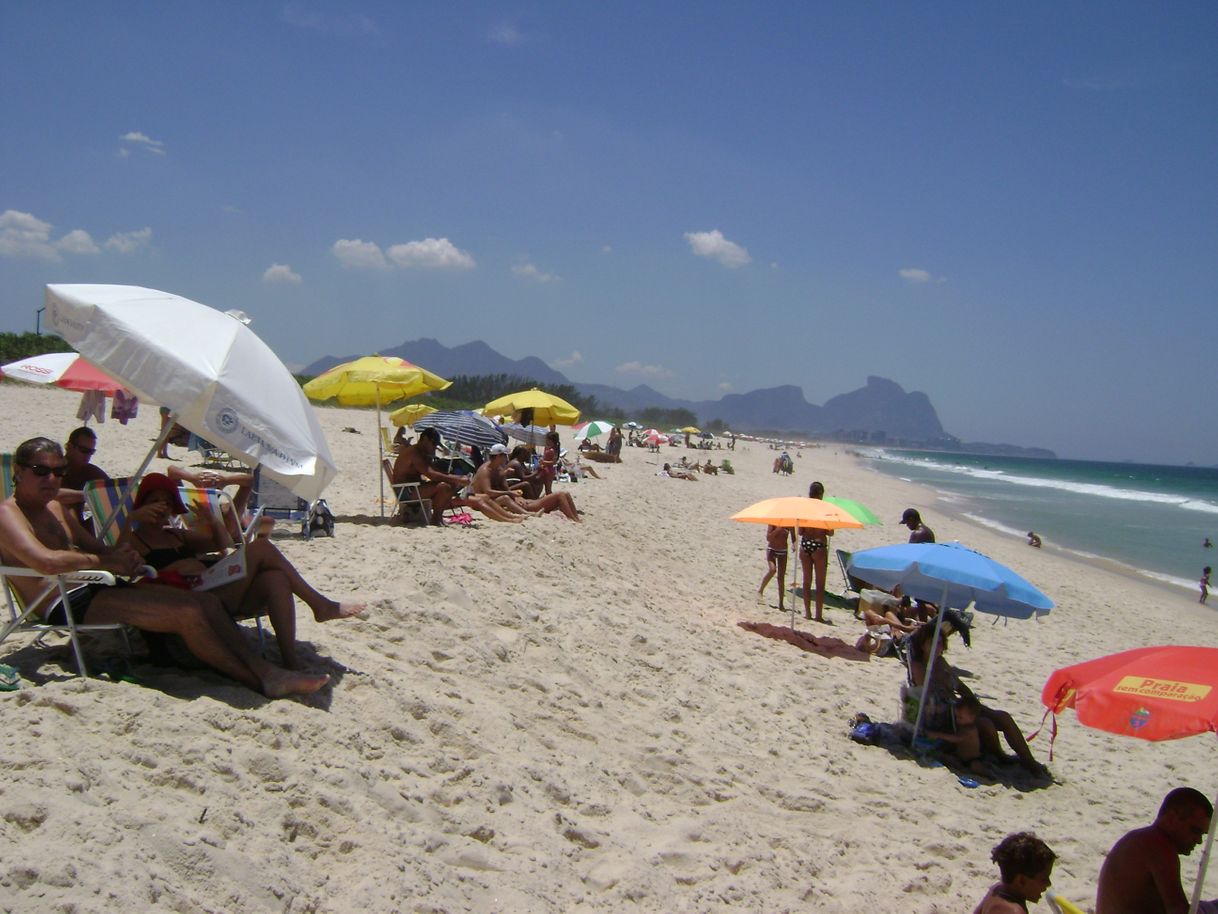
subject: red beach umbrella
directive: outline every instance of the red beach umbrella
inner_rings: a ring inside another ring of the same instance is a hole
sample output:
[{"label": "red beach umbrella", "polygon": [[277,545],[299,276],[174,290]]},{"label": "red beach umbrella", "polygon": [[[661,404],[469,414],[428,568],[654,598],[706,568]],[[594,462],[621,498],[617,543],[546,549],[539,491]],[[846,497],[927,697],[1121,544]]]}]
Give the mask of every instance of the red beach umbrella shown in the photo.
[{"label": "red beach umbrella", "polygon": [[[1053,673],[1042,690],[1042,702],[1054,715],[1073,706],[1080,722],[1090,727],[1144,740],[1161,741],[1218,731],[1218,648],[1187,646],[1163,646],[1134,649],[1064,668]],[[1214,839],[1218,816],[1213,816],[1189,910],[1195,914]]]},{"label": "red beach umbrella", "polygon": [[4,365],[0,369],[6,377],[27,382],[49,384],[77,392],[100,391],[111,396],[118,390],[123,389],[123,385],[84,359],[77,352],[59,352],[29,357]]}]

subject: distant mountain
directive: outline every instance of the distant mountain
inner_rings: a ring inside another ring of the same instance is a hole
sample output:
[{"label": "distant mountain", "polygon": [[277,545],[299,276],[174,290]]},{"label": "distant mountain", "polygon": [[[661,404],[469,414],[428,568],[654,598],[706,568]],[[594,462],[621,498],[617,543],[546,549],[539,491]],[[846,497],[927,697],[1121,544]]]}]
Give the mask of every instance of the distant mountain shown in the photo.
[{"label": "distant mountain", "polygon": [[[1051,456],[1053,452],[1007,445],[969,445],[946,433],[928,396],[921,392],[907,392],[893,380],[872,376],[861,389],[831,397],[822,407],[808,402],[799,386],[786,385],[725,396],[718,400],[696,401],[670,398],[644,384],[625,390],[607,385],[575,383],[536,357],[513,360],[497,352],[480,340],[449,348],[433,339],[423,338],[380,351],[381,355],[398,356],[443,376],[504,374],[532,378],[543,384],[571,384],[584,395],[593,397],[604,406],[630,412],[650,407],[691,410],[703,424],[718,419],[734,430],[816,435],[860,443],[934,447],[947,450],[969,450]],[[314,376],[357,355],[342,357],[324,356],[300,371],[303,376]]]},{"label": "distant mountain", "polygon": [[[474,341],[450,349],[434,339],[424,338],[415,341],[408,341],[394,348],[380,350],[379,355],[398,357],[422,366],[432,372],[448,378],[458,374],[471,375],[504,374],[532,378],[547,384],[571,384],[565,376],[551,368],[540,359],[535,357],[513,360],[497,352],[484,342]],[[298,372],[305,377],[313,377],[335,366],[367,354],[363,353],[341,357],[325,355]]]}]

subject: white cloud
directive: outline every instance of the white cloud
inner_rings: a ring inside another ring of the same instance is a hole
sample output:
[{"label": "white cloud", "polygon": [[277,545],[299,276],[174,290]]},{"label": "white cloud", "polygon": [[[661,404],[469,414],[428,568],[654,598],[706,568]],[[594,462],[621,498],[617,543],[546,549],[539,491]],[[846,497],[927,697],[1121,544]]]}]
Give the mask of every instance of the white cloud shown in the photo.
[{"label": "white cloud", "polygon": [[684,236],[696,256],[714,259],[724,266],[730,268],[735,268],[751,263],[751,257],[745,248],[729,240],[718,229],[707,232],[686,232]]},{"label": "white cloud", "polygon": [[[130,131],[119,138],[122,142],[138,146],[153,154],[160,155],[165,155],[166,151],[164,142],[154,139],[139,131]],[[120,155],[127,155],[127,148],[120,149]]]},{"label": "white cloud", "polygon": [[83,230],[77,229],[69,232],[56,242],[56,247],[69,254],[91,255],[100,253],[100,249],[93,240],[89,233]]},{"label": "white cloud", "polygon": [[281,14],[283,21],[294,27],[347,38],[373,37],[380,34],[380,28],[376,22],[363,14],[345,12],[333,13],[323,12],[299,2],[291,2],[284,6]]},{"label": "white cloud", "polygon": [[263,274],[263,281],[269,283],[277,283],[300,284],[303,278],[288,265],[284,264],[272,264]]},{"label": "white cloud", "polygon": [[[82,229],[71,230],[58,239],[51,239],[53,225],[30,214],[14,210],[8,210],[0,215],[0,256],[31,258],[55,262],[62,261],[62,253],[77,255],[95,255],[100,253],[100,248],[89,233]],[[105,248],[122,253],[128,253],[144,245],[151,236],[151,229],[146,228],[138,232],[112,236],[105,244]],[[120,244],[115,239],[122,239],[124,243]]]},{"label": "white cloud", "polygon": [[362,269],[386,269],[388,265],[379,246],[372,242],[365,242],[361,240],[349,240],[343,239],[335,242],[332,248],[332,252],[340,261],[344,267]]},{"label": "white cloud", "polygon": [[730,382],[724,381],[718,383],[717,388],[720,392],[729,392],[733,389],[733,385]]},{"label": "white cloud", "polygon": [[555,360],[552,365],[558,368],[568,368],[581,363],[583,358],[581,351],[575,350],[566,358]]},{"label": "white cloud", "polygon": [[50,241],[51,224],[41,220],[31,214],[13,210],[6,210],[0,217],[0,255],[12,257],[28,257],[55,261],[60,259],[58,252]]},{"label": "white cloud", "polygon": [[147,246],[151,239],[153,233],[151,227],[146,227],[140,230],[124,233],[118,233],[111,235],[104,245],[106,249],[123,254],[133,253]]},{"label": "white cloud", "polygon": [[672,377],[674,374],[671,370],[661,365],[646,365],[637,361],[630,361],[617,366],[615,370],[619,373],[624,374],[635,374],[653,377]]},{"label": "white cloud", "polygon": [[934,277],[929,271],[919,268],[903,268],[898,271],[900,277],[910,284],[942,283],[946,281],[943,277]]},{"label": "white cloud", "polygon": [[505,46],[514,46],[520,44],[525,41],[525,35],[521,32],[512,24],[501,24],[491,30],[487,38],[493,43]]},{"label": "white cloud", "polygon": [[421,241],[413,241],[392,246],[387,251],[388,257],[398,266],[406,269],[417,268],[442,269],[471,269],[476,266],[474,259],[469,253],[460,250],[446,238],[427,238]]},{"label": "white cloud", "polygon": [[533,263],[526,263],[521,265],[516,265],[511,267],[511,272],[518,277],[531,280],[542,283],[548,283],[558,281],[559,277],[539,270]]}]

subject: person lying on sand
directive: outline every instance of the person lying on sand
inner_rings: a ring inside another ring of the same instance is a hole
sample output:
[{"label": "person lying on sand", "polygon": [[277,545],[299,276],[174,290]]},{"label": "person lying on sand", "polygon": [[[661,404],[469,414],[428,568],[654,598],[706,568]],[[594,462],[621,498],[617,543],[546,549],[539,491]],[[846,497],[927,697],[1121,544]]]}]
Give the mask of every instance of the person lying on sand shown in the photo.
[{"label": "person lying on sand", "polygon": [[507,456],[506,445],[495,445],[490,448],[487,461],[475,472],[472,485],[475,494],[490,496],[499,499],[505,497],[526,512],[532,513],[539,512],[548,513],[558,510],[569,519],[578,522],[582,522],[570,493],[554,492],[537,499],[527,499],[519,493],[507,488],[504,472]]},{"label": "person lying on sand", "polygon": [[[65,608],[55,592],[44,598],[44,605],[34,610],[39,617],[62,623],[70,611],[76,621],[88,624],[123,623],[146,631],[179,635],[194,655],[217,671],[271,698],[316,692],[329,682],[329,676],[298,673],[278,667],[254,653],[215,595],[154,586],[106,586],[98,584],[73,591]],[[88,531],[54,499],[67,463],[58,443],[41,436],[23,442],[15,451],[14,495],[0,503],[0,560],[7,565],[30,568],[47,575],[95,568],[126,577],[137,574],[144,561],[128,543],[109,548]],[[45,585],[39,579],[13,576],[10,585],[26,600],[35,600]]]},{"label": "person lying on sand", "polygon": [[[313,588],[269,539],[259,537],[245,547],[246,575],[212,590],[232,618],[246,618],[258,612],[267,612],[275,634],[283,666],[294,671],[301,668],[295,636],[296,622],[294,597],[298,597],[308,605],[316,621],[325,622],[357,615],[365,609],[363,604],[341,603],[323,595]],[[146,563],[160,572],[172,572],[183,578],[201,575],[207,567],[203,559],[209,554],[224,550],[233,544],[227,529],[218,531],[211,527],[198,531],[167,526],[171,519],[187,513],[177,485],[169,476],[153,472],[143,477],[120,540],[133,548]]]}]

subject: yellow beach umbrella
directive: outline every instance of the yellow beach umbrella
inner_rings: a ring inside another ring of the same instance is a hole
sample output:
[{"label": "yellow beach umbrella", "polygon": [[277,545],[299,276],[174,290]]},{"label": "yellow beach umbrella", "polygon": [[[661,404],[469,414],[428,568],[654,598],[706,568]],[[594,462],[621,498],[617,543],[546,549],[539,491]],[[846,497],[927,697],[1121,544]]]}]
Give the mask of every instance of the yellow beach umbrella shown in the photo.
[{"label": "yellow beach umbrella", "polygon": [[334,367],[306,383],[302,389],[309,399],[319,401],[334,399],[342,406],[368,406],[382,404],[449,387],[452,383],[402,358],[373,355],[363,357]]},{"label": "yellow beach umbrella", "polygon": [[694,426],[690,425],[680,429],[680,432],[687,434],[696,434],[700,433],[700,429]]},{"label": "yellow beach umbrella", "polygon": [[410,403],[389,414],[390,421],[396,426],[410,426],[418,419],[437,411],[435,408],[421,403]]},{"label": "yellow beach umbrella", "polygon": [[381,493],[382,517],[384,512],[384,475],[380,468],[384,453],[380,430],[380,410],[382,404],[449,387],[452,383],[402,358],[371,355],[335,366],[304,385],[302,390],[310,400],[321,401],[335,399],[341,406],[364,406],[375,405],[377,409],[378,475],[381,481]]},{"label": "yellow beach umbrella", "polygon": [[524,410],[532,410],[532,424],[544,426],[551,425],[573,425],[579,421],[580,413],[578,409],[563,399],[536,388],[501,397],[486,404],[483,412],[488,416],[512,416]]}]

